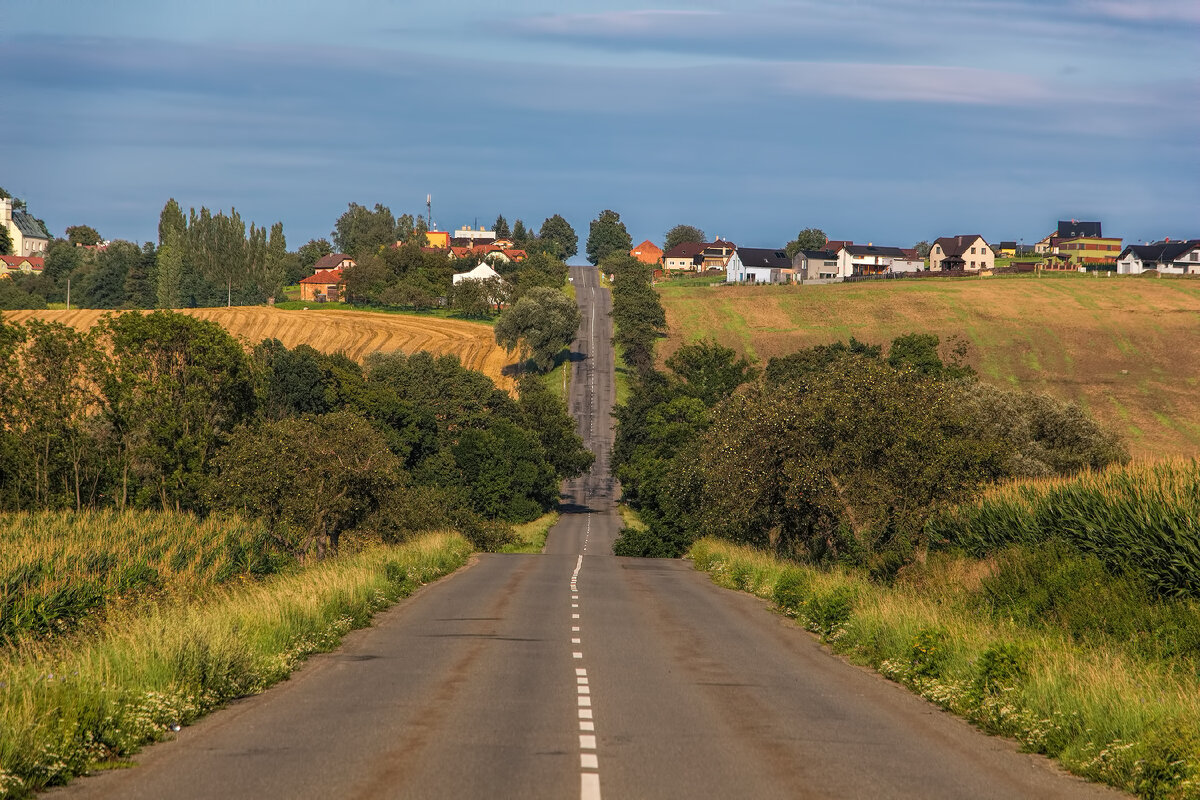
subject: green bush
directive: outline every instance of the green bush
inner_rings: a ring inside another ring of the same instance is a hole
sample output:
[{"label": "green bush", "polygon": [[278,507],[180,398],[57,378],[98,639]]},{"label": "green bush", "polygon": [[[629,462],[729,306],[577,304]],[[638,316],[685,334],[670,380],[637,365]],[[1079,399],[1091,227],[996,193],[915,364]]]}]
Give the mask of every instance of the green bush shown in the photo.
[{"label": "green bush", "polygon": [[977,663],[978,674],[972,684],[969,700],[974,705],[978,705],[984,697],[996,694],[1002,690],[1016,688],[1026,674],[1025,664],[1027,656],[1023,648],[1013,643],[1004,642],[993,645],[982,653]]},{"label": "green bush", "polygon": [[776,605],[787,615],[793,617],[799,615],[811,595],[811,586],[809,578],[805,572],[796,568],[785,568],[775,583],[773,594],[773,599]]},{"label": "green bush", "polygon": [[936,678],[941,676],[942,668],[945,661],[948,635],[944,629],[938,628],[921,628],[913,638],[909,651],[909,658],[913,675],[928,678]]},{"label": "green bush", "polygon": [[807,613],[809,625],[812,629],[826,636],[831,636],[844,626],[851,618],[856,597],[852,587],[843,585],[825,593],[816,592],[809,602]]},{"label": "green bush", "polygon": [[673,558],[679,556],[671,544],[648,528],[638,528],[622,527],[613,545],[613,554],[619,556],[653,558]]}]

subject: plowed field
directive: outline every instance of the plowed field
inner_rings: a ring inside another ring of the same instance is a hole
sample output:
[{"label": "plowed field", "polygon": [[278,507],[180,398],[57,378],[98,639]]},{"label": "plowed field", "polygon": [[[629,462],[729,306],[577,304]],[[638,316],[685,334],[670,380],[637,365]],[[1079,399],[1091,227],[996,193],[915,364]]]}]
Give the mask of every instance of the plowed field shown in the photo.
[{"label": "plowed field", "polygon": [[1138,277],[1103,277],[1071,275],[899,281],[817,286],[659,286],[671,333],[658,351],[661,360],[682,343],[708,337],[765,362],[769,358],[809,346],[855,337],[868,343],[884,343],[907,332],[930,332],[945,338],[956,335],[970,344],[970,360],[985,381],[1037,391],[1079,402],[1100,419],[1125,435],[1135,456],[1200,455],[1200,281]]},{"label": "plowed field", "polygon": [[[266,338],[277,338],[290,348],[304,343],[326,353],[341,351],[359,361],[371,353],[401,351],[411,354],[420,351],[458,356],[465,366],[485,373],[502,388],[512,390],[513,380],[502,371],[515,360],[495,344],[493,329],[483,324],[440,318],[340,310],[318,310],[292,311],[263,307],[187,309],[181,312],[203,319],[212,320],[252,345]],[[89,329],[107,312],[97,310],[5,311],[4,318],[12,322],[33,318],[62,322],[78,329]]]}]

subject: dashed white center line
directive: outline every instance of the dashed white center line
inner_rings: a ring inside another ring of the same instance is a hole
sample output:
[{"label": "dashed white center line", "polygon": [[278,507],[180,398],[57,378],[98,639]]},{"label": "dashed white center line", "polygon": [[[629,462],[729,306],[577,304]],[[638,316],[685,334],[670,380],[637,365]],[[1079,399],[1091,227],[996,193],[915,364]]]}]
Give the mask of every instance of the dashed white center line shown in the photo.
[{"label": "dashed white center line", "polygon": [[[581,778],[581,800],[601,800],[600,779],[598,772],[597,739],[593,717],[590,683],[586,668],[577,667],[575,671],[577,696]],[[570,580],[572,620],[579,620],[580,597],[578,583],[584,555],[580,552]],[[579,634],[581,626],[574,623],[571,627],[572,635],[570,639],[572,645],[580,647],[582,638]],[[590,515],[588,515],[582,551],[587,552],[588,538],[590,534]],[[572,650],[572,659],[583,660],[583,650]]]}]

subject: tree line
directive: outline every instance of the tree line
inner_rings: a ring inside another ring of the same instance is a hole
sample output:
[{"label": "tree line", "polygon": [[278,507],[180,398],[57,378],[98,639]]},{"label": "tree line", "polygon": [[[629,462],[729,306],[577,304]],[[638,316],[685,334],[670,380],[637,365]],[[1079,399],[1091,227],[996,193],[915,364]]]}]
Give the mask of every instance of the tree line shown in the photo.
[{"label": "tree line", "polygon": [[[1125,445],[1077,406],[1040,395],[992,387],[980,382],[966,362],[966,346],[920,332],[895,338],[887,347],[852,340],[813,347],[770,360],[762,371],[726,347],[705,340],[678,348],[659,370],[651,354],[661,309],[644,273],[631,268],[617,273],[613,315],[619,329],[630,325],[638,333],[617,332],[616,341],[632,335],[639,355],[628,401],[617,408],[614,466],[626,502],[639,511],[648,528],[624,531],[615,548],[619,555],[680,556],[701,533],[716,535],[815,563],[854,563],[886,578],[923,551],[927,544],[926,523],[937,510],[975,496],[984,486],[1009,477],[1065,475],[1129,460]],[[639,298],[621,311],[616,299],[624,292]],[[622,281],[642,286],[621,291]]]},{"label": "tree line", "polygon": [[343,533],[367,531],[391,541],[428,528],[456,527],[484,546],[497,546],[510,534],[508,524],[532,519],[557,505],[559,481],[585,472],[592,460],[561,403],[537,379],[521,380],[516,400],[451,356],[376,354],[361,365],[340,354],[326,355],[304,345],[290,349],[270,339],[249,350],[216,324],[171,312],[110,314],[86,334],[54,322],[0,323],[0,391],[7,401],[0,408],[0,509],[163,508],[206,514],[228,510],[268,520],[283,546],[299,553],[336,546]]}]

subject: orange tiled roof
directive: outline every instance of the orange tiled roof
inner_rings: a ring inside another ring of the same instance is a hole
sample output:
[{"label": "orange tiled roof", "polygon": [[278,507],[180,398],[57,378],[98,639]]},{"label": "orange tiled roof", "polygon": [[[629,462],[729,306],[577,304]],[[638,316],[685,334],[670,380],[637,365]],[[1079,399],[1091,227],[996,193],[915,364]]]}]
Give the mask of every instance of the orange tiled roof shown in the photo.
[{"label": "orange tiled roof", "polygon": [[334,269],[330,270],[325,270],[301,279],[300,284],[337,285],[343,281],[343,270],[339,269]]}]

